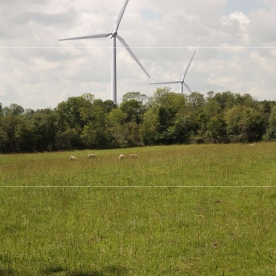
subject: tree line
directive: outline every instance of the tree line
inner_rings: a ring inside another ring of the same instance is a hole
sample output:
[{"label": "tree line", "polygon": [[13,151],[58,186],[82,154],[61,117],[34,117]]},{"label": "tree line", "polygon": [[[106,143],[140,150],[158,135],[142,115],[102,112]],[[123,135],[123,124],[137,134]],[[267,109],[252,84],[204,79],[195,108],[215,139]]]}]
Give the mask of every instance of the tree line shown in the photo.
[{"label": "tree line", "polygon": [[206,97],[197,91],[186,95],[171,92],[169,88],[157,88],[152,97],[148,97],[140,92],[129,92],[124,95],[120,105],[116,105],[110,100],[95,99],[94,95],[88,93],[75,97],[71,97],[60,103],[53,109],[49,108],[36,110],[25,109],[16,103],[4,108],[0,102],[0,153],[23,152],[35,152],[80,149],[102,149],[132,147],[152,145],[187,144],[192,143],[223,143],[269,141],[276,140],[276,101],[258,101],[248,94],[242,95],[228,91],[219,93],[208,92]]}]

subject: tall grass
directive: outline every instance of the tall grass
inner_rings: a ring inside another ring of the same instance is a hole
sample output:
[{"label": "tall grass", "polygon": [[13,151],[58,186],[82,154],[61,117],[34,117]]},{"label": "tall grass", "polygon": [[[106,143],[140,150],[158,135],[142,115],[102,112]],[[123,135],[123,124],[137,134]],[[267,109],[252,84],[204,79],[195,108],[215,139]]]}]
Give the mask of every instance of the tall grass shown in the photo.
[{"label": "tall grass", "polygon": [[[134,149],[139,155],[139,159],[118,160],[119,153],[129,153],[130,149],[103,151],[97,151],[98,159],[87,159],[87,151],[35,154],[28,154],[1,156],[0,160],[1,170],[0,185],[5,186],[170,186],[270,186],[274,184],[276,179],[275,160],[276,150],[275,143],[261,143],[253,146],[243,145],[205,145],[154,147]],[[69,161],[69,154],[75,154],[79,159],[78,161]]]},{"label": "tall grass", "polygon": [[[274,187],[276,183],[276,143],[261,143],[253,146],[243,145],[201,145],[158,147],[102,151],[96,151],[98,159],[87,159],[87,151],[55,153],[10,155],[0,155],[0,275],[123,275],[274,275],[276,271],[276,217],[275,213],[276,201],[276,191]],[[139,153],[138,159],[118,160],[119,153],[127,154],[131,152]],[[78,157],[78,161],[69,161],[71,153]]]}]

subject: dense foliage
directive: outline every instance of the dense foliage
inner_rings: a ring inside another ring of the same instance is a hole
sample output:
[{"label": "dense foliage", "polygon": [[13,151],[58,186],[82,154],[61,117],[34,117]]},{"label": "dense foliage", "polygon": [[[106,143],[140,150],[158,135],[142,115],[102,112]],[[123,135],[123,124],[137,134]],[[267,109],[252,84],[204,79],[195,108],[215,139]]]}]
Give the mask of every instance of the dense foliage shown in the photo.
[{"label": "dense foliage", "polygon": [[0,153],[19,152],[52,151],[59,150],[91,148],[100,149],[165,144],[202,143],[256,142],[263,140],[276,140],[276,101],[257,101],[248,94],[242,95],[228,91],[220,93],[209,92],[206,97],[197,91],[187,95],[170,92],[169,88],[156,90],[153,96],[149,98],[139,92],[129,92],[123,96],[122,103],[118,106],[109,100],[105,101],[95,99],[93,95],[88,93],[77,97],[70,97],[67,101],[59,103],[57,107],[53,109],[48,108],[36,110],[26,109],[16,104],[12,104],[8,107],[3,107],[0,103]]}]

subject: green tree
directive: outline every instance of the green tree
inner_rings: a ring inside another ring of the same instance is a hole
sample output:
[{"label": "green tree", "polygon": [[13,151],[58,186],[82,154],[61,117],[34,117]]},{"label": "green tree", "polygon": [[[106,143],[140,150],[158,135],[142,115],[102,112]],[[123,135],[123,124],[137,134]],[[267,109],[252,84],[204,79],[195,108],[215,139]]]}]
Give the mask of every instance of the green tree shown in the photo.
[{"label": "green tree", "polygon": [[24,112],[24,108],[21,106],[14,103],[12,104],[8,107],[4,107],[2,110],[4,116],[12,115],[17,116],[22,115]]},{"label": "green tree", "polygon": [[105,107],[104,102],[95,100],[93,104],[93,106],[91,115],[91,119],[84,127],[84,129],[81,137],[86,147],[91,148],[106,148],[110,147],[109,139],[106,135],[105,127],[106,121],[106,111]]},{"label": "green tree", "polygon": [[126,115],[127,113],[127,122],[131,122],[132,121],[138,123],[136,124],[140,124],[142,121],[143,115],[145,111],[145,109],[140,101],[134,100],[136,99],[130,99],[132,100],[125,101],[121,103],[120,108]]},{"label": "green tree", "polygon": [[142,140],[141,142],[140,131],[139,125],[136,122],[132,121],[130,122],[125,123],[124,128],[124,132],[126,133],[127,145],[129,147],[135,147],[143,145]]},{"label": "green tree", "polygon": [[12,114],[16,116],[22,115],[24,112],[24,108],[22,106],[15,104],[11,104],[10,107]]},{"label": "green tree", "polygon": [[225,92],[219,93],[216,93],[212,99],[212,101],[214,101],[218,103],[222,110],[223,109],[229,109],[236,105],[236,95],[233,93],[229,91]]},{"label": "green tree", "polygon": [[267,140],[271,140],[275,141],[276,139],[276,106],[274,106],[271,110],[270,117],[269,115],[268,123],[269,125],[267,129],[266,138]]},{"label": "green tree", "polygon": [[249,94],[240,95],[238,92],[235,96],[236,96],[236,105],[244,106],[254,108],[258,108],[258,102]]},{"label": "green tree", "polygon": [[19,125],[20,119],[19,117],[11,114],[9,114],[1,118],[0,123],[0,141],[1,139],[0,151],[5,153],[18,152],[19,148],[16,134],[18,125]]},{"label": "green tree", "polygon": [[218,143],[224,142],[228,142],[228,140],[226,136],[227,130],[226,131],[227,126],[223,115],[218,114],[213,116],[212,116],[207,124],[207,136],[212,139],[213,142],[220,142]]},{"label": "green tree", "polygon": [[16,137],[18,148],[20,152],[34,152],[35,150],[34,135],[32,125],[32,123],[29,117],[23,116],[19,117],[19,118],[16,130]]},{"label": "green tree", "polygon": [[82,142],[80,137],[82,133],[82,129],[78,128],[68,128],[70,127],[66,128],[57,132],[56,138],[56,142],[55,142],[57,150],[58,149],[68,150],[71,149],[80,149],[84,148],[84,146]]},{"label": "green tree", "polygon": [[76,148],[81,149],[85,147],[84,142],[82,138],[84,127],[92,120],[93,116],[94,95],[87,93],[81,96],[68,98],[67,101],[59,103],[56,110],[59,116],[59,124],[60,126],[59,131],[57,134],[57,145],[66,149],[69,148],[71,149]]},{"label": "green tree", "polygon": [[29,118],[36,112],[32,109],[28,108],[24,110],[24,116],[29,117]]},{"label": "green tree", "polygon": [[[178,114],[180,114],[180,110],[185,109],[186,105],[186,100],[184,95],[176,93],[170,92],[170,88],[162,88],[164,89],[157,88],[153,96],[149,100],[149,108],[153,110],[156,115],[155,119],[157,120],[155,128],[156,129],[155,140],[157,143],[161,143],[168,144],[175,142],[175,136],[173,127]],[[145,140],[145,136],[143,139]]]},{"label": "green tree", "polygon": [[82,98],[90,102],[90,103],[94,103],[93,102],[95,99],[94,95],[90,93],[85,93],[81,95]]},{"label": "green tree", "polygon": [[227,134],[229,135],[229,139],[236,142],[246,142],[261,141],[262,137],[265,132],[266,125],[264,117],[259,110],[244,106],[234,106],[233,108],[227,111],[225,115],[225,119],[227,126]]},{"label": "green tree", "polygon": [[125,94],[124,94],[122,98],[122,102],[130,101],[131,100],[135,100],[141,103],[141,105],[146,105],[147,101],[148,101],[148,97],[144,94],[142,94],[139,92],[129,92]]},{"label": "green tree", "polygon": [[124,125],[126,121],[127,117],[127,113],[126,115],[121,109],[114,109],[106,116],[107,126],[107,131],[106,135],[112,137],[112,146],[115,147],[123,147],[127,146],[127,133],[125,132]]},{"label": "green tree", "polygon": [[146,145],[152,145],[156,144],[158,133],[158,120],[157,113],[152,109],[148,109],[144,116],[142,125],[140,127],[140,135],[141,139],[145,146]]},{"label": "green tree", "polygon": [[178,93],[170,92],[170,88],[166,87],[164,88],[157,88],[153,96],[149,98],[148,104],[150,108],[152,108],[156,110],[160,107],[162,107],[166,109],[170,108],[172,110],[176,113],[181,107],[185,106],[186,100],[184,96],[184,95]]},{"label": "green tree", "polygon": [[[62,102],[58,104],[57,111],[60,115],[61,116],[61,120],[65,122],[69,125],[70,128],[76,128],[78,127],[83,128],[88,121],[90,120],[90,116],[92,109],[92,104],[90,100],[86,98],[88,97],[86,94],[85,98],[81,96],[77,97],[70,97],[66,102]],[[90,98],[94,98],[90,94]]]},{"label": "green tree", "polygon": [[190,93],[186,98],[187,98],[187,103],[191,105],[192,107],[196,108],[204,106],[205,102],[205,100],[204,95],[198,92],[194,92]]},{"label": "green tree", "polygon": [[57,134],[60,129],[60,114],[56,111],[54,111],[48,108],[49,109],[44,109],[38,110],[33,114],[32,118],[33,132],[36,150],[39,151],[52,150],[56,150],[56,142]]},{"label": "green tree", "polygon": [[114,109],[116,109],[118,107],[117,104],[116,104],[111,100],[105,100],[107,101],[103,101],[103,105],[105,112],[105,113],[109,113]]}]

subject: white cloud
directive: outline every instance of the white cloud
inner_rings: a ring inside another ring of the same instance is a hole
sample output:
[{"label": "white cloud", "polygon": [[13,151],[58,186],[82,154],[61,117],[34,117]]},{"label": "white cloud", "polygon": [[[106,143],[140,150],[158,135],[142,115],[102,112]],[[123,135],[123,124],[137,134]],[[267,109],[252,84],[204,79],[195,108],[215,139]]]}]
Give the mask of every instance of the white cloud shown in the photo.
[{"label": "white cloud", "polygon": [[221,21],[222,23],[222,25],[230,25],[234,23],[232,22],[237,22],[239,27],[240,31],[245,32],[247,32],[247,28],[249,23],[250,23],[250,19],[242,12],[234,11],[236,12],[232,13],[228,16],[223,16]]},{"label": "white cloud", "polygon": [[221,23],[223,27],[227,26],[227,30],[232,36],[236,33],[238,37],[235,40],[235,41],[244,45],[249,45],[250,41],[250,37],[248,34],[248,28],[251,22],[248,16],[247,16],[242,12],[236,11],[227,16],[223,15],[221,19]]},{"label": "white cloud", "polygon": [[274,10],[259,10],[251,13],[250,16],[252,23],[250,27],[250,34],[255,41],[256,41],[257,45],[263,45],[269,46],[267,45],[275,46],[276,42],[275,23],[276,25],[276,9]]}]

